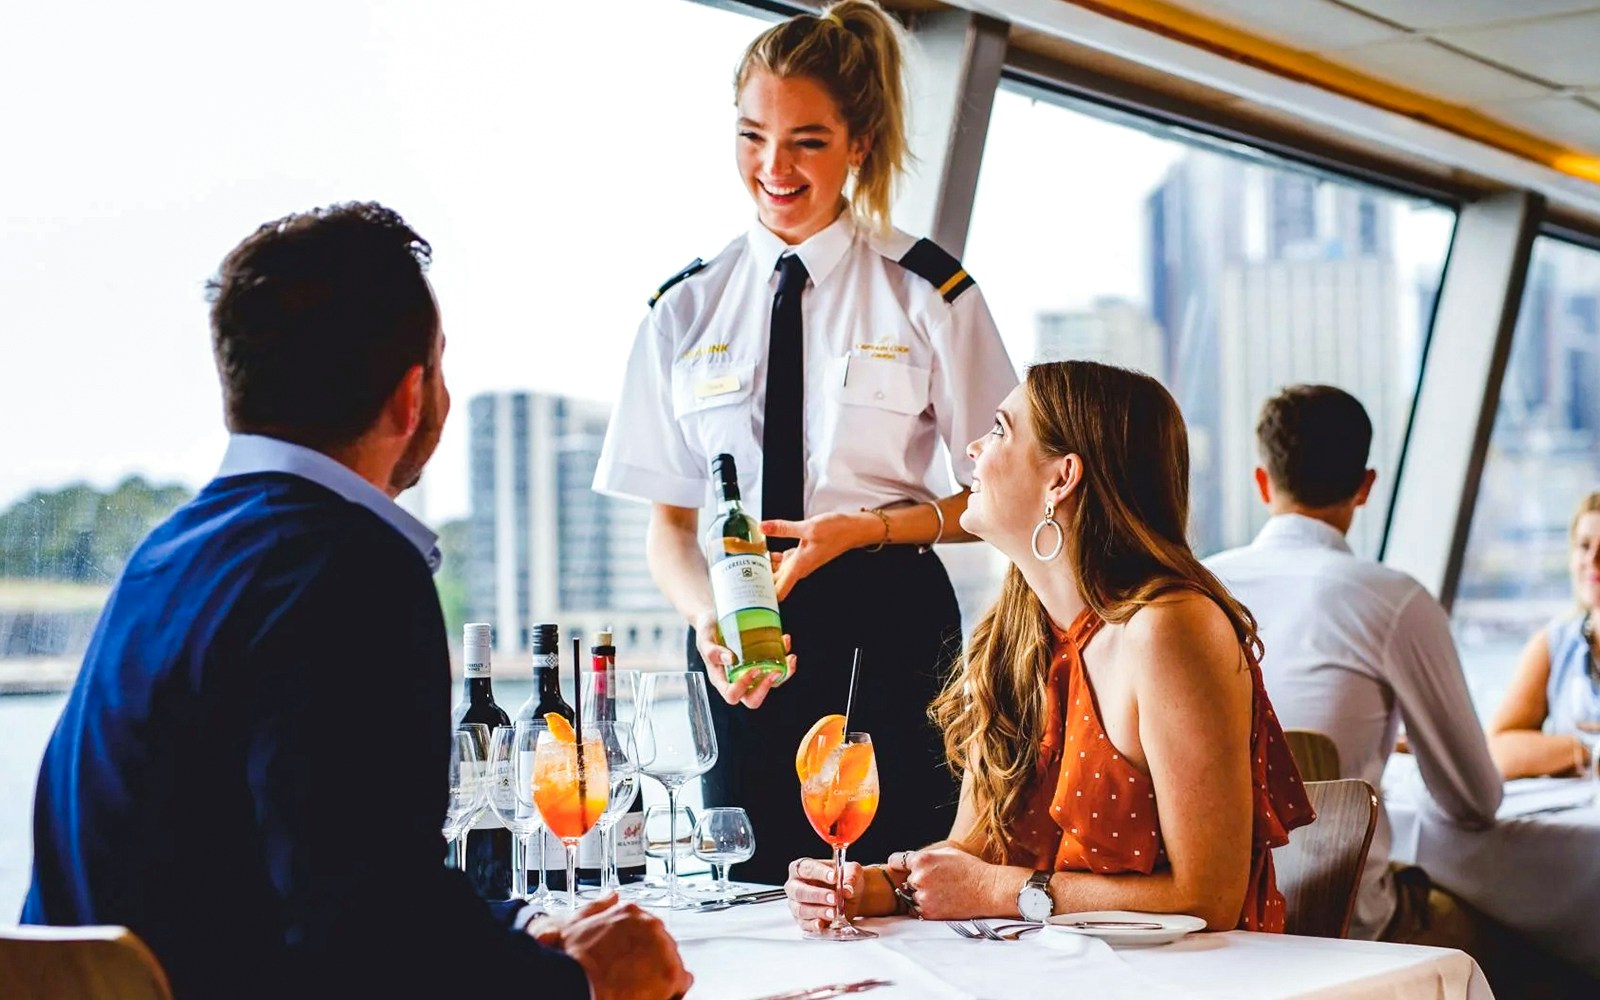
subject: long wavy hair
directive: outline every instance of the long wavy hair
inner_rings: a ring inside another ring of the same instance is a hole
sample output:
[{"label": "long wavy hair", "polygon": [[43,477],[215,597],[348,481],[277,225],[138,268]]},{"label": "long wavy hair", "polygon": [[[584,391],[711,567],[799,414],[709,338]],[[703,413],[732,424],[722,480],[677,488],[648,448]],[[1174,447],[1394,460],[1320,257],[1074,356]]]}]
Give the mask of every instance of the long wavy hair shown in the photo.
[{"label": "long wavy hair", "polygon": [[[1262,650],[1253,617],[1200,562],[1187,542],[1189,462],[1186,427],[1176,403],[1161,383],[1143,373],[1087,361],[1067,361],[1031,366],[1025,378],[1027,409],[1042,452],[1050,457],[1079,456],[1083,471],[1081,483],[1057,514],[1064,534],[1063,554],[1087,605],[1106,622],[1125,623],[1142,607],[1173,591],[1191,590],[1212,599],[1228,616],[1243,651],[1256,660]],[[948,763],[954,772],[973,777],[980,851],[1001,859],[1039,765],[1038,751],[1046,722],[1046,681],[1053,645],[1051,626],[1042,604],[1014,564],[1007,571],[1000,596],[975,629],[966,655],[928,711],[943,732]]]}]

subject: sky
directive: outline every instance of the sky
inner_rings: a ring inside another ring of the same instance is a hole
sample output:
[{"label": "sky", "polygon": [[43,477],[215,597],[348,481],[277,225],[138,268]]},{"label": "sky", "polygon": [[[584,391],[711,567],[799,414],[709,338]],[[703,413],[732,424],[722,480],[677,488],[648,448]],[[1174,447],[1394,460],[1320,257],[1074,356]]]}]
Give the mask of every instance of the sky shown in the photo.
[{"label": "sky", "polygon": [[[591,3],[521,3],[510,0],[284,0],[265,6],[174,0],[137,4],[64,0],[11,7],[0,43],[0,92],[27,97],[0,105],[0,128],[9,149],[0,169],[0,510],[29,491],[85,480],[107,487],[131,472],[197,487],[212,475],[225,443],[202,289],[224,254],[260,222],[342,200],[379,200],[400,212],[434,247],[432,276],[449,342],[444,369],[457,407],[415,503],[436,523],[467,513],[466,400],[481,391],[531,389],[613,400],[649,293],[693,257],[711,257],[747,227],[753,212],[733,168],[732,69],[763,20],[682,0],[608,0],[602,20]],[[966,256],[1017,363],[1028,360],[1038,310],[1084,307],[1101,294],[1143,299],[1141,202],[1184,147],[1005,91],[997,97]],[[1399,227],[1402,260],[1440,258],[1449,227]]]}]

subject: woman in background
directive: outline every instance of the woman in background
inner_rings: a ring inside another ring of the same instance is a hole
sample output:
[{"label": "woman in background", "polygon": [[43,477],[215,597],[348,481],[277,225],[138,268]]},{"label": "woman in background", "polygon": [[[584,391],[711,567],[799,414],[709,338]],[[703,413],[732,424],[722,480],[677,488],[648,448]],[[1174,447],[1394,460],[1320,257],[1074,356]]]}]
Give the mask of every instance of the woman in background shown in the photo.
[{"label": "woman in background", "polygon": [[1596,644],[1594,618],[1600,599],[1600,490],[1582,499],[1569,526],[1571,582],[1577,610],[1553,621],[1534,635],[1522,652],[1510,688],[1489,726],[1489,750],[1506,778],[1585,773],[1594,766],[1588,746],[1600,741],[1600,645]]}]

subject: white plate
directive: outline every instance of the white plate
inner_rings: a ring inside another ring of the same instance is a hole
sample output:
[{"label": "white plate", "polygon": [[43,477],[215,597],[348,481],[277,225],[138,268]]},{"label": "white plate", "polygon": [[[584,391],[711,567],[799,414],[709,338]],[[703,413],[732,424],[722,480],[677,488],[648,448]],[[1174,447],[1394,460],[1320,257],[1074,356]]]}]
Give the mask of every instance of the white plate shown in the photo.
[{"label": "white plate", "polygon": [[[1047,920],[1045,928],[1047,932],[1067,933],[1097,937],[1116,947],[1146,947],[1169,943],[1205,927],[1205,921],[1197,917],[1180,914],[1156,914],[1127,911],[1087,911],[1054,915]],[[1123,923],[1142,925],[1133,927],[1115,926]],[[1092,925],[1079,927],[1072,924],[1081,923]],[[1156,923],[1159,927],[1142,926]]]}]

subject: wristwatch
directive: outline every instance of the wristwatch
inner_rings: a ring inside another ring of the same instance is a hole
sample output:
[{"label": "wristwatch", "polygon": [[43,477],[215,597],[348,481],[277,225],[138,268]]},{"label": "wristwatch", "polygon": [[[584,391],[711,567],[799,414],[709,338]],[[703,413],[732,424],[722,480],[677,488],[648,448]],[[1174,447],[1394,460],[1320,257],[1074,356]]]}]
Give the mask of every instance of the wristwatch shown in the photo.
[{"label": "wristwatch", "polygon": [[1038,922],[1044,922],[1053,914],[1054,904],[1048,888],[1051,871],[1036,871],[1027,880],[1018,893],[1018,909],[1022,919]]}]

